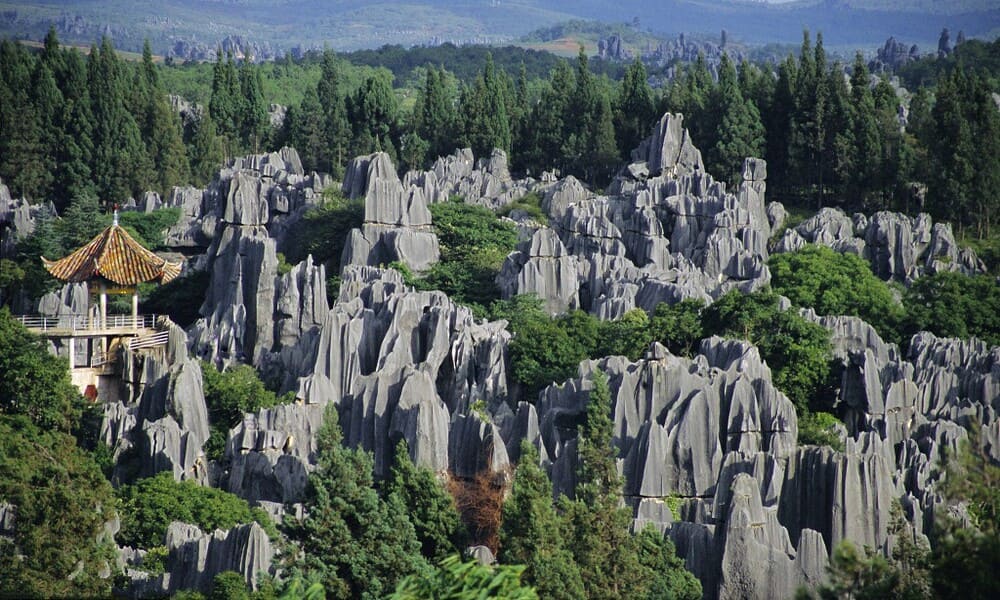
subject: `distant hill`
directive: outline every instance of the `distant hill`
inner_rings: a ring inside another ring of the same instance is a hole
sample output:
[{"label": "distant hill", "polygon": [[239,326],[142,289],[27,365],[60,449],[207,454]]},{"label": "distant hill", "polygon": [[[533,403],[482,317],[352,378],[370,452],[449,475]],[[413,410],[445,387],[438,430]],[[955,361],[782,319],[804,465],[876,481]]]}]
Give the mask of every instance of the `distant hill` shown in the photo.
[{"label": "distant hill", "polygon": [[444,43],[508,43],[532,31],[576,19],[635,23],[637,30],[672,35],[683,32],[716,34],[725,28],[733,38],[749,43],[798,42],[803,28],[823,32],[828,45],[875,47],[891,35],[913,42],[932,44],[943,27],[964,31],[967,37],[995,37],[1000,30],[1000,7],[995,0],[800,0],[792,2],[765,2],[758,0],[595,0],[392,0],[371,2],[336,0],[162,0],[151,4],[127,0],[37,0],[20,2],[0,0],[0,36],[39,40],[53,24],[64,41],[89,43],[102,35],[110,35],[121,50],[140,50],[143,39],[149,37],[157,53],[204,60],[222,42],[227,49],[265,59],[295,49],[330,47],[339,50],[379,47],[386,44],[433,45]]}]

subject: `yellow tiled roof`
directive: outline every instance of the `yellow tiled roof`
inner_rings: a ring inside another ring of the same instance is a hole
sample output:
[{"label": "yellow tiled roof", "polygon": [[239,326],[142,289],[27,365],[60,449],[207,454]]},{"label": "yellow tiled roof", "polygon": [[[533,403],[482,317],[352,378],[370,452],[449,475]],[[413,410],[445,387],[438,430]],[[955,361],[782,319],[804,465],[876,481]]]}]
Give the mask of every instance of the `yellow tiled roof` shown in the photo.
[{"label": "yellow tiled roof", "polygon": [[149,281],[169,282],[180,274],[182,263],[171,263],[153,253],[134,240],[124,229],[117,225],[111,225],[85,245],[64,258],[54,261],[41,257],[45,267],[55,278],[69,282],[82,282],[98,277],[102,277],[117,284],[130,286]]}]

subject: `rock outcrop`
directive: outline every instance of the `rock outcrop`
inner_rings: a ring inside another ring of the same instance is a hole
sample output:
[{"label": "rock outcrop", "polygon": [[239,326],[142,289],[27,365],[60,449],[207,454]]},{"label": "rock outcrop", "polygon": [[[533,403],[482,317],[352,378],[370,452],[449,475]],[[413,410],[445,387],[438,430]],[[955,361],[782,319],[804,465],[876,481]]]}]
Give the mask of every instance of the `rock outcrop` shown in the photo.
[{"label": "rock outcrop", "polygon": [[388,155],[383,152],[360,157],[351,161],[344,179],[343,192],[349,198],[363,197],[365,202],[364,224],[361,229],[353,229],[344,248],[341,264],[379,266],[399,261],[415,271],[424,271],[439,260],[440,252],[437,238],[431,229],[432,220],[422,189],[414,185],[403,187]]}]

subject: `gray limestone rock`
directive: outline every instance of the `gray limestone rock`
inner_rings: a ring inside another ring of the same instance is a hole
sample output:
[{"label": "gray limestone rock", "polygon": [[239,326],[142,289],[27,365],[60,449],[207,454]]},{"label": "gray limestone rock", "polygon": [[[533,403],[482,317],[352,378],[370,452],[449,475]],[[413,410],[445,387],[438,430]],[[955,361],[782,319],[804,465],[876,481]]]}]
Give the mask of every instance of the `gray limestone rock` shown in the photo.
[{"label": "gray limestone rock", "polygon": [[210,533],[203,532],[196,526],[174,521],[168,528],[166,542],[168,553],[164,574],[160,580],[160,593],[173,593],[183,590],[196,590],[206,593],[210,591],[215,575],[227,571],[234,571],[242,575],[248,586],[253,590],[257,589],[259,573],[273,574],[273,562],[276,551],[265,531],[256,523],[240,525],[226,531],[220,530]]},{"label": "gray limestone rock", "polygon": [[522,249],[508,256],[497,279],[504,298],[509,298],[519,294],[534,293],[543,301],[545,310],[551,314],[557,314],[579,307],[578,288],[578,274],[577,259],[570,255],[556,233],[549,228],[542,228],[535,233],[528,244],[522,245]]}]

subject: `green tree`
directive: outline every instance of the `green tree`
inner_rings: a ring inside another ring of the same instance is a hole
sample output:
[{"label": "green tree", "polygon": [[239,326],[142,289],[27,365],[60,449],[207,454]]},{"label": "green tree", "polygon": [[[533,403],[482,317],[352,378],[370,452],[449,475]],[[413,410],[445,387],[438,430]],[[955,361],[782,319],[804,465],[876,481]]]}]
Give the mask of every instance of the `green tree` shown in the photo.
[{"label": "green tree", "polygon": [[943,272],[918,278],[904,294],[903,303],[906,310],[906,331],[911,334],[923,330],[945,337],[956,337],[966,339],[974,335],[992,345],[1000,344],[1000,288],[992,276],[984,275],[968,276],[957,273]]},{"label": "green tree", "polygon": [[386,151],[392,160],[396,161],[394,137],[398,128],[398,108],[389,78],[381,76],[369,76],[348,103],[348,113],[354,128],[353,155],[368,154],[375,151]]},{"label": "green tree", "polygon": [[685,568],[683,560],[676,555],[675,547],[670,539],[659,533],[654,526],[649,525],[637,534],[639,562],[650,572],[652,577],[643,596],[648,599],[697,600],[702,598],[702,586],[698,579]]},{"label": "green tree", "polygon": [[625,356],[634,361],[640,358],[653,340],[653,331],[648,314],[643,309],[632,309],[624,314],[620,319],[602,322],[600,336],[597,346],[596,354],[602,356],[620,355]]},{"label": "green tree", "polygon": [[656,119],[653,93],[648,82],[648,76],[643,63],[638,57],[625,71],[615,113],[615,126],[618,136],[618,148],[620,156],[627,156],[649,133]]},{"label": "green tree", "polygon": [[[0,500],[15,507],[16,520],[13,535],[0,537],[0,596],[7,598],[106,597],[111,593],[110,579],[100,577],[101,570],[114,567],[115,543],[106,532],[106,524],[115,520],[115,503],[111,487],[89,455],[78,447],[74,438],[45,424],[39,426],[22,415],[4,413],[0,415]],[[68,380],[68,370],[63,365],[60,374],[9,370],[22,365],[3,365],[1,379],[13,378],[23,382],[32,377],[39,391],[52,386],[50,379]],[[0,309],[0,329],[6,329],[6,309]],[[0,348],[0,357],[10,357],[10,348]],[[21,398],[29,398],[32,392],[22,392]],[[3,398],[13,398],[3,389]]]},{"label": "green tree", "polygon": [[492,56],[488,52],[482,73],[472,86],[463,90],[460,111],[463,121],[462,142],[470,146],[476,156],[489,156],[494,148],[499,148],[510,154],[511,146],[511,125],[507,109],[509,88],[504,80],[505,74],[497,71]]},{"label": "green tree", "polygon": [[93,174],[99,198],[106,203],[124,202],[129,196],[138,196],[151,178],[152,166],[137,123],[127,106],[125,67],[117,56],[109,39],[104,38],[99,49],[94,45],[88,58],[88,82],[94,120],[94,137]]},{"label": "green tree", "polygon": [[212,590],[208,600],[251,600],[251,596],[248,589],[246,582],[241,574],[234,571],[224,571],[214,576],[212,583]]},{"label": "green tree", "polygon": [[554,509],[552,487],[548,477],[538,464],[539,458],[537,449],[526,440],[522,440],[521,453],[510,495],[504,504],[500,533],[500,560],[507,564],[525,564],[524,580],[536,587],[540,597],[570,600],[585,597],[580,572],[575,563],[572,554],[563,543],[561,520]]},{"label": "green tree", "polygon": [[453,150],[454,110],[453,90],[449,87],[446,71],[431,66],[426,70],[425,81],[417,105],[420,110],[414,116],[416,123],[416,133],[429,144],[425,158],[432,159],[447,155]]},{"label": "green tree", "polygon": [[696,351],[696,346],[704,336],[702,324],[702,312],[705,307],[705,302],[699,299],[687,299],[675,304],[659,303],[654,310],[653,316],[650,322],[653,339],[663,344],[674,354],[686,357],[692,357]]},{"label": "green tree", "polygon": [[456,600],[478,600],[484,598],[502,598],[508,600],[537,600],[538,596],[532,588],[521,583],[520,578],[524,568],[520,566],[486,566],[473,559],[463,563],[456,555],[445,559],[427,576],[411,575],[400,581],[394,593],[388,597],[392,600],[421,600],[429,598],[446,598]]},{"label": "green tree", "polygon": [[447,556],[459,552],[465,533],[454,500],[430,469],[416,467],[410,459],[405,440],[401,440],[396,447],[394,462],[385,489],[386,495],[396,495],[406,509],[407,516],[414,527],[424,557],[434,560],[441,560]]},{"label": "green tree", "polygon": [[[340,74],[333,51],[324,50],[321,65],[321,76],[317,86],[317,98],[322,111],[324,124],[323,129],[326,148],[319,154],[327,156],[327,163],[318,166],[338,178],[342,177],[344,165],[348,158],[347,154],[351,139],[351,131],[347,116],[347,109],[344,97],[340,90]],[[298,131],[298,138],[302,138],[302,132]]]},{"label": "green tree", "polygon": [[327,408],[324,424],[318,435],[317,469],[310,475],[307,502],[307,516],[291,528],[290,536],[301,545],[302,553],[297,562],[298,567],[319,577],[329,595],[335,598],[380,599],[395,587],[397,582],[409,574],[425,574],[429,568],[420,554],[420,543],[397,496],[390,495],[386,500],[381,500],[372,485],[372,458],[365,451],[344,448],[335,405],[331,403]]},{"label": "green tree", "polygon": [[298,150],[301,159],[305,168],[311,170],[323,169],[325,164],[329,164],[329,149],[323,136],[324,122],[322,109],[315,91],[309,89],[304,96],[300,106],[290,109],[287,118],[289,122],[289,143]]},{"label": "green tree", "polygon": [[216,126],[219,135],[223,142],[224,157],[231,158],[236,152],[236,144],[240,137],[241,125],[241,115],[243,114],[240,83],[236,67],[231,53],[227,53],[224,61],[220,46],[216,53],[216,61],[213,68],[211,99],[209,103],[209,114]]},{"label": "green tree", "polygon": [[894,342],[900,342],[900,327],[905,314],[903,308],[896,299],[890,286],[876,277],[865,260],[853,254],[837,252],[825,246],[808,245],[796,252],[776,254],[770,258],[769,265],[772,275],[772,285],[775,292],[785,296],[798,306],[812,308],[820,315],[847,315],[858,316],[874,326],[885,339]]},{"label": "green tree", "polygon": [[775,385],[791,399],[800,415],[813,410],[829,409],[828,402],[820,400],[828,395],[819,394],[829,383],[832,355],[829,332],[820,325],[807,321],[793,310],[780,311],[778,295],[770,290],[747,294],[734,290],[721,297],[703,312],[703,327],[707,333],[744,339],[756,345],[772,372]]},{"label": "green tree", "polygon": [[7,307],[0,307],[0,415],[24,415],[40,428],[68,433],[79,421],[82,409],[81,397],[76,387],[71,383],[66,361],[49,354],[45,341],[29,332],[13,317]]},{"label": "green tree", "polygon": [[876,190],[882,155],[882,147],[876,112],[875,101],[870,89],[870,75],[862,55],[859,51],[855,57],[851,79],[851,105],[853,117],[853,146],[850,150],[849,159],[843,166],[845,172],[843,176],[851,182],[851,191],[861,206],[867,207],[872,199],[871,194]]},{"label": "green tree", "polygon": [[239,85],[241,98],[239,119],[240,129],[240,138],[244,146],[256,153],[261,152],[261,142],[266,134],[266,129],[269,124],[268,120],[267,105],[264,99],[263,84],[259,67],[251,62],[245,62],[239,70]]},{"label": "green tree", "polygon": [[717,140],[710,155],[711,159],[709,170],[728,181],[735,187],[740,181],[744,157],[762,157],[765,143],[765,130],[756,106],[751,102],[744,99],[739,88],[736,70],[727,54],[722,54],[720,69],[717,104],[721,117],[715,136]]},{"label": "green tree", "polygon": [[224,150],[222,141],[217,134],[215,124],[210,115],[205,112],[198,121],[194,133],[189,150],[191,176],[195,185],[207,185],[222,166],[224,159]]},{"label": "green tree", "polygon": [[122,525],[117,537],[118,542],[123,545],[147,549],[163,545],[170,522],[178,521],[196,525],[204,531],[211,532],[217,529],[229,529],[239,524],[257,522],[267,530],[275,531],[269,517],[260,508],[251,508],[244,499],[223,490],[202,486],[191,480],[176,482],[171,472],[161,472],[155,476],[139,480],[136,484],[122,486],[117,493],[122,509],[121,513]]}]

